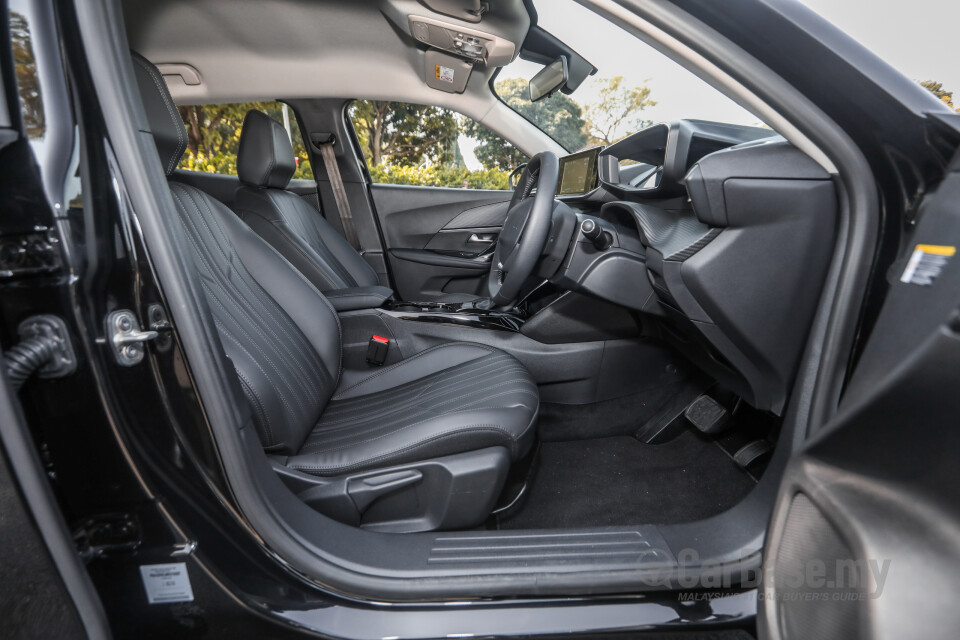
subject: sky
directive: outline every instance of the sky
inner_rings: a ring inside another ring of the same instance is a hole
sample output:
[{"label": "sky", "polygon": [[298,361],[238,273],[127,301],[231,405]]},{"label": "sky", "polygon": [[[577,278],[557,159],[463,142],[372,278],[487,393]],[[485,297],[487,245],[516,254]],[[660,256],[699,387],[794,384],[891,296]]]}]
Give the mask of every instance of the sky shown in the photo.
[{"label": "sky", "polygon": [[[596,77],[624,76],[626,82],[636,85],[647,84],[652,90],[652,97],[658,104],[644,112],[643,117],[656,122],[687,118],[699,118],[749,125],[761,124],[759,120],[685,69],[650,47],[572,0],[538,0],[540,25],[571,46],[599,69]],[[909,77],[916,80],[936,79],[960,98],[960,67],[956,34],[960,21],[960,0],[912,0],[907,4],[890,0],[808,0],[805,4]],[[531,77],[540,67],[519,60],[505,68],[499,77]],[[589,79],[571,97],[580,103],[587,104],[596,99],[596,91]]]}]

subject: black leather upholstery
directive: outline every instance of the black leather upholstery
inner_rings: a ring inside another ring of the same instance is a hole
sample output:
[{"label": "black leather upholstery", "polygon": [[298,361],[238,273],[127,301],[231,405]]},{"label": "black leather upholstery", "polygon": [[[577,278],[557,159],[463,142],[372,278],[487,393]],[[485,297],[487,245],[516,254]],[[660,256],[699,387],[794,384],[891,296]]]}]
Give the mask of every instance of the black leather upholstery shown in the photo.
[{"label": "black leather upholstery", "polygon": [[255,231],[284,256],[321,291],[379,285],[379,280],[376,273],[336,230],[312,207],[296,194],[280,189],[245,186],[238,189],[234,206],[237,214]]},{"label": "black leather upholstery", "polygon": [[378,286],[369,286],[330,290],[323,293],[338,312],[365,309],[370,309],[379,307],[387,300],[393,296],[392,290],[386,287]]},{"label": "black leather upholstery", "polygon": [[142,56],[135,54],[132,56],[137,81],[141,96],[149,96],[153,98],[145,101],[144,106],[154,140],[165,171],[168,176],[173,172],[187,146],[188,138],[184,125],[174,102],[158,69]]},{"label": "black leather upholstery", "polygon": [[258,187],[282,189],[287,186],[296,169],[295,156],[286,130],[278,123],[262,112],[255,110],[249,110],[244,120],[237,158],[237,173],[242,182]]},{"label": "black leather upholstery", "polygon": [[296,455],[287,460],[287,466],[318,475],[334,475],[495,446],[505,446],[515,459],[526,453],[533,438],[530,427],[538,406],[538,391],[529,374],[516,359],[498,350],[478,344],[454,343],[429,349],[389,367],[373,372],[354,382],[344,379],[318,423]]},{"label": "black leather upholstery", "polygon": [[[322,292],[371,287],[379,284],[378,276],[357,251],[312,207],[295,194],[284,190],[294,170],[294,154],[284,127],[260,111],[249,111],[244,121],[238,155],[238,173],[243,184],[236,194],[234,209],[254,230],[286,258]],[[439,301],[452,303],[476,300],[476,295],[452,293]],[[361,297],[353,297],[354,304],[359,304]]]},{"label": "black leather upholstery", "polygon": [[[384,369],[342,372],[339,317],[327,299],[296,269],[220,202],[192,186],[171,182],[169,187],[225,352],[232,362],[253,412],[256,427],[266,450],[290,457],[290,464],[315,473],[328,475],[504,445],[516,456],[522,455],[532,436],[531,426],[538,406],[537,389],[528,372],[512,357],[486,346],[463,343],[440,345]],[[134,56],[137,75],[152,130],[162,131],[157,148],[163,164],[175,167],[181,148],[163,142],[173,140],[167,124],[177,113],[164,84],[153,82],[155,71],[146,61]],[[155,109],[156,104],[168,104],[169,108]]]},{"label": "black leather upholstery", "polygon": [[328,301],[222,204],[193,187],[171,182],[170,188],[193,252],[193,258],[226,352],[232,362],[253,410],[264,447],[272,451],[291,453],[297,450],[319,418],[338,383],[341,361],[339,317]]}]

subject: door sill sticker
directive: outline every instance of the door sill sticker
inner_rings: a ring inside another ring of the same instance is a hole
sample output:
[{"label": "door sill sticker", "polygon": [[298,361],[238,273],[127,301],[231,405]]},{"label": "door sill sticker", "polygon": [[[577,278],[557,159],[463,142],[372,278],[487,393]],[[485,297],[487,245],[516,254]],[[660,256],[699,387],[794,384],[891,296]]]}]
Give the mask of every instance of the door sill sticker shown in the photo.
[{"label": "door sill sticker", "polygon": [[924,286],[930,286],[956,252],[956,248],[952,246],[917,244],[900,278],[900,282]]},{"label": "door sill sticker", "polygon": [[168,564],[142,565],[140,569],[149,604],[154,604],[184,602],[189,602],[195,600],[185,562]]}]

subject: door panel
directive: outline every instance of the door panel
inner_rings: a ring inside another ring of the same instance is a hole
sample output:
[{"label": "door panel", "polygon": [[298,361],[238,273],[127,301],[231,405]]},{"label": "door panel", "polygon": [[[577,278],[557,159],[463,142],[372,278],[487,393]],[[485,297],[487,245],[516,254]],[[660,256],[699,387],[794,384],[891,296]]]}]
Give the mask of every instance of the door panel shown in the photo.
[{"label": "door panel", "polygon": [[492,251],[506,215],[512,192],[380,184],[371,184],[370,189],[383,234],[398,293],[405,300],[432,300],[446,293],[484,294],[484,286]]},{"label": "door panel", "polygon": [[960,164],[924,202],[910,244],[889,272],[890,291],[845,393],[838,416],[791,461],[782,484],[768,534],[764,558],[764,597],[761,608],[760,637],[774,639],[956,637],[957,615],[947,602],[960,587],[960,485],[956,482],[960,459],[960,259],[956,255],[960,242]]}]

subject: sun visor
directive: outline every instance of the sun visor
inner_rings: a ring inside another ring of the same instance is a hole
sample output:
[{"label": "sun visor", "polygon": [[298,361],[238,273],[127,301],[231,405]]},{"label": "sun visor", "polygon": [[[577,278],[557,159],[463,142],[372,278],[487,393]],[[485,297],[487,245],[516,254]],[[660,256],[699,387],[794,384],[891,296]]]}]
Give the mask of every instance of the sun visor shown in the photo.
[{"label": "sun visor", "polygon": [[424,75],[426,83],[429,87],[450,93],[463,93],[470,75],[473,69],[473,64],[461,58],[438,51],[429,50],[424,53],[425,66]]}]

